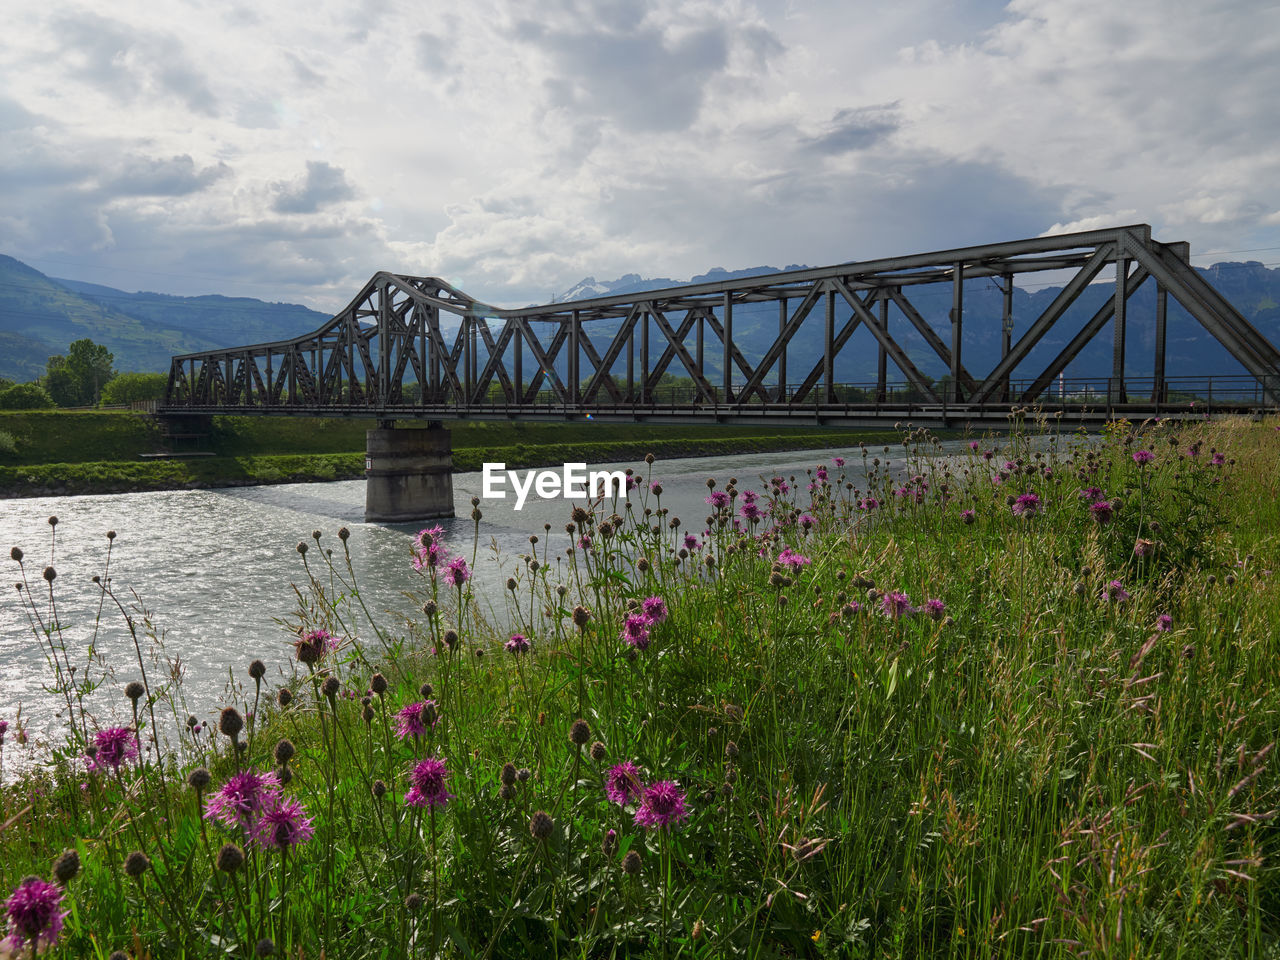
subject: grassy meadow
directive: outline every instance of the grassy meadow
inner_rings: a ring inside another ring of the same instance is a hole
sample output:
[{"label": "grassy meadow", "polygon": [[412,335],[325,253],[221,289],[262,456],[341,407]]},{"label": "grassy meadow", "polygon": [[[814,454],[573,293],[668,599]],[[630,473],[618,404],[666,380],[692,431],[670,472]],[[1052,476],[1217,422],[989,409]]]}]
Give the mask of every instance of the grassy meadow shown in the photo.
[{"label": "grassy meadow", "polygon": [[63,644],[55,619],[59,590],[103,590],[105,624],[119,587],[66,585],[31,557],[10,564],[49,662],[48,694],[65,703],[63,737],[40,745],[10,716],[0,758],[25,772],[0,774],[0,926],[12,957],[648,958],[905,957],[1280,957],[1280,784],[1275,747],[1280,706],[1280,421],[1260,422],[1112,424],[1101,439],[1055,434],[1051,420],[941,458],[923,430],[864,450],[865,462],[817,464],[803,477],[708,479],[706,515],[674,518],[662,506],[663,461],[640,465],[629,497],[577,509],[531,542],[501,597],[474,597],[469,574],[481,545],[420,534],[403,576],[421,611],[411,622],[380,622],[366,611],[346,556],[346,531],[319,531],[298,546],[297,609],[278,614],[297,633],[290,683],[266,683],[260,663],[229,663],[241,694],[217,705],[145,670],[143,622],[134,682],[117,692],[123,722],[90,716],[81,704],[92,661]]}]

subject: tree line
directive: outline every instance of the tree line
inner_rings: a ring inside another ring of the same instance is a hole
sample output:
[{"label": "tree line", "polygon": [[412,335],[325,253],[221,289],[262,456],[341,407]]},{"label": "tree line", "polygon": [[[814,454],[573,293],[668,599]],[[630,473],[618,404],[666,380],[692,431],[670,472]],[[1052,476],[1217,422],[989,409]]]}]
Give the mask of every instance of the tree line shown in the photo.
[{"label": "tree line", "polygon": [[71,343],[66,354],[49,357],[44,375],[30,382],[18,383],[0,377],[0,409],[35,409],[125,405],[137,401],[162,399],[167,383],[167,375],[158,373],[118,372],[114,369],[114,355],[104,346],[85,338]]}]

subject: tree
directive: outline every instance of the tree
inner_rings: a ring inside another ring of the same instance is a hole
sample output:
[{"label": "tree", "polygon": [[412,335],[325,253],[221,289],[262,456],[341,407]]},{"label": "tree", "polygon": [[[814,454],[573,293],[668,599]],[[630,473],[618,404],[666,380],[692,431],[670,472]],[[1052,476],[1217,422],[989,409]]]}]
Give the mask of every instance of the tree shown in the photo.
[{"label": "tree", "polygon": [[103,387],[114,377],[113,356],[106,347],[85,338],[70,344],[67,356],[51,356],[47,362],[44,386],[57,404],[64,407],[93,405],[99,401]]},{"label": "tree", "polygon": [[54,400],[46,390],[37,383],[19,383],[0,390],[0,409],[12,410],[49,408],[55,405]]},{"label": "tree", "polygon": [[138,401],[163,399],[168,381],[168,375],[159,373],[121,373],[112,378],[103,388],[100,401],[105,405],[123,405]]}]

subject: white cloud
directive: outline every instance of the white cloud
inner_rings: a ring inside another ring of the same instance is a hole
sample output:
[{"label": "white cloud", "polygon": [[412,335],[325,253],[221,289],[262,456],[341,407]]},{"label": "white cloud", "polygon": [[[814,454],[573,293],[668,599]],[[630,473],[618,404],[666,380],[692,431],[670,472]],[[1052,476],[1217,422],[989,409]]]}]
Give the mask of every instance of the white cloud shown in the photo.
[{"label": "white cloud", "polygon": [[59,260],[58,273],[134,288],[236,293],[337,308],[376,269],[441,274],[491,303],[539,302],[589,273],[604,278],[629,272],[685,278],[713,266],[834,262],[1145,219],[1163,236],[1218,250],[1280,244],[1280,140],[1271,95],[1280,85],[1280,8],[1265,2],[1054,0],[907,0],[860,15],[843,0],[555,0],[532,7],[516,0],[483,0],[467,5],[376,0],[362,4],[290,0],[251,7],[121,0],[105,15],[71,0],[16,10],[0,53],[0,197],[0,250],[41,266],[41,257]]}]

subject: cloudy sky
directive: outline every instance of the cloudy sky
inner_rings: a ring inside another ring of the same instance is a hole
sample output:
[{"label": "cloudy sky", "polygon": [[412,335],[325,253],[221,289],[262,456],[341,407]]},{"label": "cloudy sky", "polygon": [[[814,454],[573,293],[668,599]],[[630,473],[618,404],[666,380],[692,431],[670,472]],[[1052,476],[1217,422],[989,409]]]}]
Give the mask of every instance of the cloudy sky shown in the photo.
[{"label": "cloudy sky", "polygon": [[336,310],[378,269],[445,277],[480,299],[509,306],[544,301],[589,274],[607,280],[628,272],[684,279],[715,266],[826,264],[1121,223],[1151,222],[1159,239],[1191,241],[1197,264],[1230,258],[1280,262],[1280,8],[1273,0],[895,0],[472,0],[468,4],[433,0],[286,0],[240,5],[222,0],[8,0],[0,50],[0,250],[48,273],[135,290],[248,295]]}]

